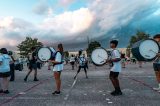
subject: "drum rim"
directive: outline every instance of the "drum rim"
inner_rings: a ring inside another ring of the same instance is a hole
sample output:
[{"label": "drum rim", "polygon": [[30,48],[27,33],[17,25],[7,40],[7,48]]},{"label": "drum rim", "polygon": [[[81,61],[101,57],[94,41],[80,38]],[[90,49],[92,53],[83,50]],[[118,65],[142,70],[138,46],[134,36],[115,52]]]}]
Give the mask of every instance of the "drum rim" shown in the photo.
[{"label": "drum rim", "polygon": [[[94,63],[92,57],[92,53],[91,54],[91,59],[93,64],[97,66],[104,66],[106,63],[99,65],[101,64],[98,64]],[[94,50],[98,49],[102,49],[106,51],[108,55],[108,53],[107,50],[103,47],[98,47],[96,48],[91,52],[95,51]]]},{"label": "drum rim", "polygon": [[[48,60],[47,61],[43,61],[39,58],[38,53],[41,48],[47,48],[52,52],[50,48],[51,47],[40,47],[37,51],[37,56],[38,60],[40,60],[42,62],[47,62]],[[52,48],[54,49],[53,46]]]},{"label": "drum rim", "polygon": [[[155,40],[151,38],[147,38],[149,39],[143,39],[139,41],[138,41],[134,44],[133,45],[131,49],[131,52],[133,48],[134,50],[135,46],[133,46],[137,44],[140,43],[139,45],[139,47],[141,43],[139,42],[142,42],[146,40],[152,40],[153,41],[158,45],[160,44]],[[155,57],[151,59],[147,59],[143,57],[140,53],[140,50],[139,52],[140,56],[144,59],[142,61],[146,61],[148,62],[152,61],[156,59],[156,57]],[[142,60],[140,60],[137,58],[136,58],[139,62],[140,61]],[[133,52],[132,54],[135,58],[137,56],[133,55]],[[158,46],[159,49],[160,52],[160,46]],[[138,47],[138,49],[139,49],[139,48]]]}]

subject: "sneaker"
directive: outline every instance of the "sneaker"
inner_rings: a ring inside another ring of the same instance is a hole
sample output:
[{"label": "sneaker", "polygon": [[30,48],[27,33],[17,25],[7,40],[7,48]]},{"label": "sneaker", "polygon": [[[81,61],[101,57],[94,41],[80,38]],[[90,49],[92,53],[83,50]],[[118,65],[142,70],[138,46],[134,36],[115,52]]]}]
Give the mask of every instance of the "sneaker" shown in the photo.
[{"label": "sneaker", "polygon": [[160,87],[158,88],[153,88],[154,90],[159,91],[160,91]]},{"label": "sneaker", "polygon": [[3,90],[1,88],[0,93],[3,93]]},{"label": "sneaker", "polygon": [[25,83],[27,80],[27,78],[24,78]]},{"label": "sneaker", "polygon": [[111,92],[112,97],[113,96],[117,96],[122,95],[122,92],[120,91],[115,91]]},{"label": "sneaker", "polygon": [[37,79],[37,78],[33,80],[35,81],[40,81]]},{"label": "sneaker", "polygon": [[60,95],[60,91],[55,91],[51,94],[54,95]]},{"label": "sneaker", "polygon": [[10,91],[6,90],[2,92],[5,94],[9,94],[9,92]]}]

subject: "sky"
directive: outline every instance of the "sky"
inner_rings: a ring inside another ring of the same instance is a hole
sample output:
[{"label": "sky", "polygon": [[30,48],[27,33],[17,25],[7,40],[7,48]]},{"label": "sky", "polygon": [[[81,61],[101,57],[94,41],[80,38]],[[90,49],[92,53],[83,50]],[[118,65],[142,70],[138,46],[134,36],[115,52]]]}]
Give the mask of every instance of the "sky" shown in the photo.
[{"label": "sky", "polygon": [[87,41],[88,37],[91,41],[98,40],[105,48],[107,45],[109,40],[114,39],[118,39],[120,47],[126,47],[128,43],[131,36],[135,34],[137,30],[144,31],[152,36],[160,32],[160,0],[0,0],[0,47],[5,47],[16,50],[16,46],[22,41],[24,40],[26,36],[37,38],[46,45],[54,45],[58,43],[63,43],[66,49],[70,50],[83,49],[87,47]]}]

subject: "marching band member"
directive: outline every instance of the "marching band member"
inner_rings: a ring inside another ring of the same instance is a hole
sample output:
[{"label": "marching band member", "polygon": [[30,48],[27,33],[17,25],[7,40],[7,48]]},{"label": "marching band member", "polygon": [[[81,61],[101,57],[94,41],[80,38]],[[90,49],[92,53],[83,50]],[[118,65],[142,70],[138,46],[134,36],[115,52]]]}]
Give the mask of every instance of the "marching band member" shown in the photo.
[{"label": "marching band member", "polygon": [[56,83],[56,91],[55,91],[51,94],[55,95],[59,95],[61,93],[60,89],[61,91],[61,73],[63,70],[63,45],[62,44],[58,44],[57,51],[55,55],[55,60],[48,60],[54,64],[53,72],[54,72],[53,76],[54,76]]},{"label": "marching band member", "polygon": [[[160,51],[157,55],[157,59],[154,61],[153,66],[155,73],[158,84],[158,88],[154,88],[154,90],[156,90],[160,91]],[[154,36],[154,40],[156,40],[160,45],[160,34],[158,34]]]},{"label": "marching band member", "polygon": [[37,59],[36,48],[34,47],[32,47],[31,50],[32,51],[31,56],[30,54],[28,59],[29,61],[29,71],[24,79],[25,83],[26,82],[28,77],[32,71],[33,69],[34,71],[34,81],[39,81],[37,78]]},{"label": "marching band member", "polygon": [[112,48],[111,57],[111,59],[107,61],[109,62],[113,62],[113,65],[111,69],[110,70],[110,76],[109,76],[112,83],[115,89],[112,93],[111,91],[111,95],[115,96],[122,95],[122,93],[120,87],[119,81],[118,78],[119,74],[121,71],[121,64],[120,53],[116,48],[118,44],[118,41],[116,40],[112,40],[110,43],[110,47]]}]

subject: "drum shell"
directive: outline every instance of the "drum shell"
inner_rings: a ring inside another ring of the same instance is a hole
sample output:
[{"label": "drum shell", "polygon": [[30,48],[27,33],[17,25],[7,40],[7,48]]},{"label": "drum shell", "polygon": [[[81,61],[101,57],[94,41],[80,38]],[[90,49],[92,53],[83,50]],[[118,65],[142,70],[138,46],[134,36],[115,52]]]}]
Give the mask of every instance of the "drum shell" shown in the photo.
[{"label": "drum shell", "polygon": [[[156,59],[156,57],[155,57],[151,59],[147,59],[142,56],[139,49],[140,49],[140,46],[143,41],[144,41],[146,40],[141,40],[137,42],[132,46],[132,47],[131,51],[133,56],[139,61],[148,61],[148,62],[152,61]],[[148,40],[153,40],[154,41],[153,39],[145,39]],[[157,45],[159,44],[155,41],[157,43]]]},{"label": "drum shell", "polygon": [[[54,53],[51,49],[51,47],[42,47],[37,50],[37,55],[38,59],[42,62],[47,62],[48,60],[47,61],[43,61],[39,58],[38,53],[41,48],[48,48],[49,49],[51,54],[49,55],[51,55],[49,59],[49,60],[53,60],[52,55]],[[53,49],[54,49],[54,48],[53,47]],[[55,52],[56,52],[56,51],[55,50]]]},{"label": "drum shell", "polygon": [[[96,66],[102,66],[106,64],[106,62],[102,64],[98,64],[94,63],[93,59],[92,58],[92,54],[91,56],[90,59],[91,57],[91,62]],[[95,48],[92,52],[96,49],[104,49],[107,53],[108,55],[108,51],[106,50],[102,47],[99,47]]]}]

